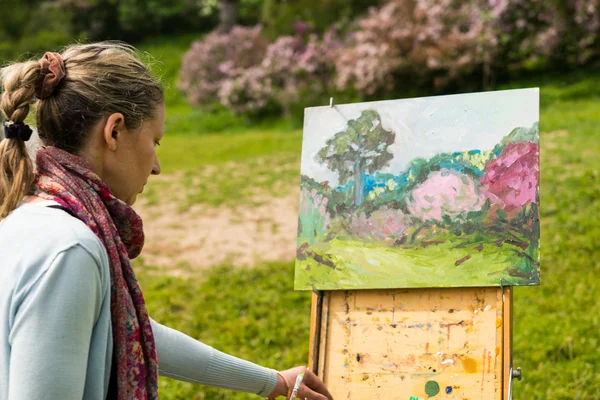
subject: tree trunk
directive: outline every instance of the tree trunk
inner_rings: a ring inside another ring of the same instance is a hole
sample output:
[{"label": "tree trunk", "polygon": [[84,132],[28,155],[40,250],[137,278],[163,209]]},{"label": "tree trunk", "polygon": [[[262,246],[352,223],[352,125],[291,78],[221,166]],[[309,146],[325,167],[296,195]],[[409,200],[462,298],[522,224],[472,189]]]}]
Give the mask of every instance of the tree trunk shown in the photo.
[{"label": "tree trunk", "polygon": [[236,23],[239,0],[220,0],[220,24],[218,28],[220,32],[225,33],[229,32],[233,27]]},{"label": "tree trunk", "polygon": [[363,191],[362,172],[360,166],[360,157],[357,157],[354,168],[354,181],[355,185],[354,202],[356,207],[360,207],[362,203],[363,197]]}]

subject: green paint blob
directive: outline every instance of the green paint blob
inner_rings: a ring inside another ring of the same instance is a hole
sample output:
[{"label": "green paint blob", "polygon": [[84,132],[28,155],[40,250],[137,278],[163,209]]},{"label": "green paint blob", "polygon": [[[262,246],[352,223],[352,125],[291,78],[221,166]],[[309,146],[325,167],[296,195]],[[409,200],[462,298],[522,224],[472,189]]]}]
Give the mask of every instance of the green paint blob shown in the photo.
[{"label": "green paint blob", "polygon": [[440,388],[439,384],[435,381],[428,381],[425,385],[425,390],[426,394],[430,397],[434,397],[435,396],[440,392]]}]

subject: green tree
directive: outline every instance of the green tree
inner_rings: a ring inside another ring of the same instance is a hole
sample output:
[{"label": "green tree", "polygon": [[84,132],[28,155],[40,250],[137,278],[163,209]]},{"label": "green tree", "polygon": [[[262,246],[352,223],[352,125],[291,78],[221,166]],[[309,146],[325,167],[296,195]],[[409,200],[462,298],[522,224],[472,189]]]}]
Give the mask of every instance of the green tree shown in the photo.
[{"label": "green tree", "polygon": [[330,170],[339,172],[339,184],[345,184],[352,176],[354,179],[354,206],[360,207],[363,200],[363,175],[366,171],[371,174],[386,166],[393,157],[387,150],[388,146],[394,143],[395,135],[393,131],[384,129],[381,122],[381,118],[376,110],[364,110],[359,118],[349,121],[345,130],[336,133],[332,138],[328,139],[325,146],[317,153],[316,160],[321,164],[325,163]]}]

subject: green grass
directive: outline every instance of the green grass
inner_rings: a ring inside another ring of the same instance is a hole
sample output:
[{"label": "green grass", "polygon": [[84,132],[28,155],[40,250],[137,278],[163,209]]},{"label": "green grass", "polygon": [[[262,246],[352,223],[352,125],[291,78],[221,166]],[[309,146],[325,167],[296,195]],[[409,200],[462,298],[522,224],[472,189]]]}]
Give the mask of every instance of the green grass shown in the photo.
[{"label": "green grass", "polygon": [[158,152],[162,170],[168,179],[150,179],[142,196],[152,205],[175,199],[180,209],[184,210],[195,204],[215,206],[233,206],[258,203],[266,196],[287,196],[290,190],[299,191],[301,131],[283,132],[269,130],[267,131],[249,131],[245,133],[195,136],[166,135]]},{"label": "green grass", "polygon": [[600,399],[600,356],[599,341],[600,319],[599,315],[600,299],[597,295],[600,291],[600,254],[598,250],[600,241],[600,181],[598,156],[600,152],[600,75],[583,76],[576,82],[570,77],[542,86],[541,145],[541,223],[542,285],[536,288],[519,288],[515,289],[514,365],[523,367],[525,380],[515,383],[514,397],[525,399]]},{"label": "green grass", "polygon": [[[514,366],[523,367],[523,382],[515,382],[513,398],[533,400],[600,399],[600,278],[600,223],[600,161],[600,72],[583,71],[564,75],[540,76],[514,82],[501,88],[540,86],[542,103],[540,123],[541,133],[541,287],[516,287],[514,302]],[[251,270],[222,268],[194,274],[188,279],[170,277],[158,267],[144,266],[136,263],[152,316],[161,322],[179,329],[222,350],[276,368],[285,368],[306,363],[308,344],[309,296],[307,292],[293,292],[293,263],[291,259],[289,263],[273,264]],[[263,160],[263,165],[270,165],[284,158],[298,167],[301,134],[272,129],[242,133],[243,123],[229,126],[227,121],[218,121],[215,131],[227,131],[225,135],[210,135],[203,124],[212,118],[190,108],[180,100],[169,103],[171,113],[166,137],[160,153],[165,174],[190,174],[214,166],[219,172],[228,165],[244,171],[247,177],[254,177],[255,160]],[[250,399],[256,397],[181,383],[161,377],[161,397],[165,399]],[[217,173],[212,186],[199,197],[210,203],[208,197],[227,198],[231,192],[223,183],[228,180]],[[268,172],[273,182],[292,178],[292,169],[283,175]],[[256,182],[249,179],[234,185],[244,191]],[[239,201],[242,205],[249,198],[242,196]],[[188,188],[197,185],[191,179]]]},{"label": "green grass", "polygon": [[[184,332],[201,341],[235,356],[247,359],[269,368],[286,369],[294,365],[306,364],[308,357],[310,306],[310,293],[293,291],[293,262],[264,265],[250,270],[225,267],[216,268],[204,274],[201,280],[196,277],[187,279],[170,277],[156,268],[147,267],[138,274],[152,318],[164,324]],[[257,395],[241,393],[191,384],[161,377],[159,389],[161,399],[257,399]]]},{"label": "green grass", "polygon": [[232,162],[241,163],[250,162],[261,158],[274,156],[281,157],[287,157],[299,162],[301,145],[301,131],[283,132],[275,130],[252,130],[244,133],[234,134],[212,134],[199,137],[189,137],[181,135],[165,135],[157,152],[163,171],[169,173],[185,170],[195,170],[208,165],[217,166]]}]

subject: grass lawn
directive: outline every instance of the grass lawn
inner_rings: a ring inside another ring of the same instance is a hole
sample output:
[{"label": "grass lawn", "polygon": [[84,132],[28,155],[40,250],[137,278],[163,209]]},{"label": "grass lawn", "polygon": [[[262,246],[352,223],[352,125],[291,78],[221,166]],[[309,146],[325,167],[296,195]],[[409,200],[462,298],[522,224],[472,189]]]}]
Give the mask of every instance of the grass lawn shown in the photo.
[{"label": "grass lawn", "polygon": [[[540,123],[541,167],[541,287],[516,287],[514,310],[514,366],[523,368],[524,381],[514,383],[514,398],[532,400],[600,399],[600,256],[599,248],[600,238],[600,161],[600,74],[587,71],[560,76],[543,76],[519,81],[501,88],[540,86],[542,103]],[[167,277],[160,266],[147,266],[138,269],[151,315],[157,320],[179,329],[220,349],[274,368],[286,368],[307,362],[310,304],[310,293],[293,291],[293,260],[285,263],[270,264],[250,270],[225,267],[203,272],[188,278]],[[241,132],[242,121],[228,132],[220,120],[214,131],[226,131],[221,135],[206,134],[207,117],[180,102],[169,117],[166,137],[159,153],[166,173],[194,174],[208,167],[220,172],[228,165],[243,172],[248,179],[240,179],[236,185],[247,191],[257,184],[255,169],[260,159],[267,178],[275,185],[294,178],[294,168],[299,168],[301,137],[299,133],[271,129]],[[258,397],[187,384],[161,378],[161,399],[253,399]],[[232,179],[229,174],[217,172],[211,175],[211,185],[198,200],[208,202],[211,196],[223,199],[233,197],[226,183]],[[192,189],[203,182],[190,179],[187,184]],[[288,164],[287,172],[278,172],[278,163]],[[238,202],[244,203],[249,197],[240,196]]]},{"label": "grass lawn", "polygon": [[301,132],[249,131],[245,133],[229,134],[211,134],[199,136],[166,135],[158,149],[158,155],[163,173],[172,179],[149,179],[144,196],[150,204],[159,204],[164,193],[178,193],[177,200],[180,209],[184,210],[192,204],[201,204],[212,206],[234,206],[260,202],[260,197],[271,196],[287,196],[291,190],[299,191]]}]

